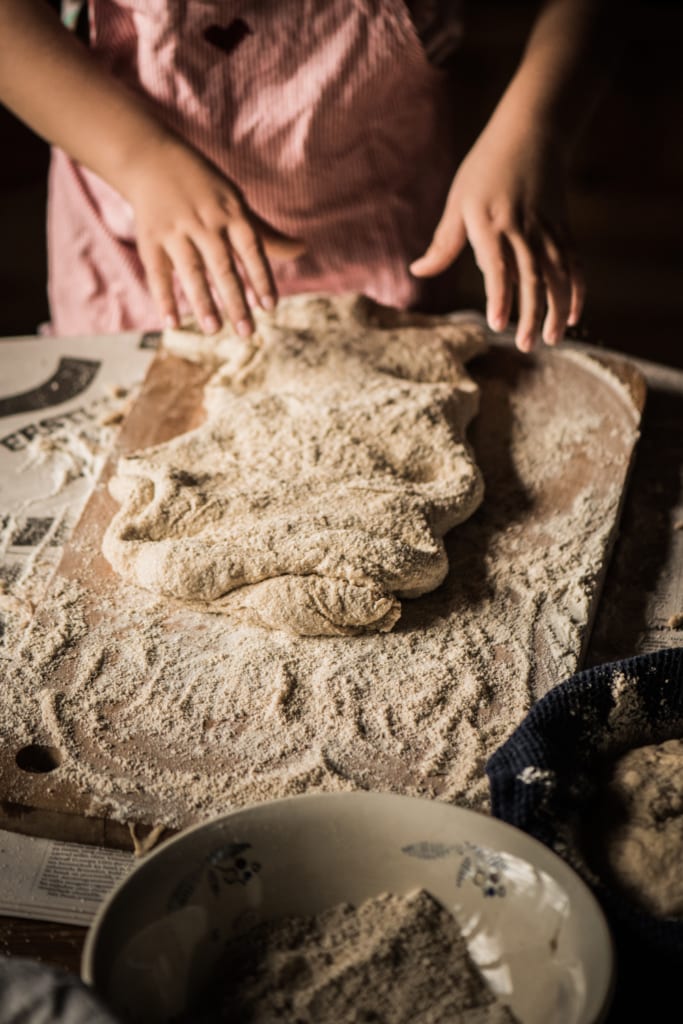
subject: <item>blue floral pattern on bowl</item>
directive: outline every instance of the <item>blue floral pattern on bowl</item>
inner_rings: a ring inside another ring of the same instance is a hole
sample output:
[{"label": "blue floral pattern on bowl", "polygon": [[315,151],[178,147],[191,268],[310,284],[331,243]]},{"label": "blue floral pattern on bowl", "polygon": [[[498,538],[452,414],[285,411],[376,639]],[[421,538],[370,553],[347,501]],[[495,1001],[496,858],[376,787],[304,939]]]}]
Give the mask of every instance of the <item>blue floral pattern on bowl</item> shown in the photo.
[{"label": "blue floral pattern on bowl", "polygon": [[451,845],[426,842],[422,841],[402,848],[404,854],[426,860],[439,859],[450,856],[459,857],[459,863],[456,873],[456,885],[459,889],[467,880],[479,888],[483,897],[503,897],[507,894],[504,879],[506,864],[504,856],[496,852],[468,841]]},{"label": "blue floral pattern on bowl", "polygon": [[245,886],[261,871],[261,862],[251,859],[247,852],[252,849],[252,844],[235,842],[219,846],[206,857],[200,866],[182,878],[173,891],[167,903],[167,910],[171,912],[185,906],[190,900],[203,880],[207,883],[209,890],[215,898],[219,898],[222,885],[240,885]]}]

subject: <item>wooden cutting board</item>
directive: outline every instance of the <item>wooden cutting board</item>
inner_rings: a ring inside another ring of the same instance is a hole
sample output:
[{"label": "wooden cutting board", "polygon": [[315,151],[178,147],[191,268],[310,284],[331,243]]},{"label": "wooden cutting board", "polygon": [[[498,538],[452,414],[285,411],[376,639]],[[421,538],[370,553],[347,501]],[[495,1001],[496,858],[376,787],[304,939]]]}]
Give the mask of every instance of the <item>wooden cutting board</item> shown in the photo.
[{"label": "wooden cutting board", "polygon": [[[528,544],[537,544],[543,528],[543,510],[569,507],[589,478],[597,499],[617,488],[624,497],[645,397],[644,377],[629,363],[613,355],[589,355],[571,348],[521,355],[508,344],[498,344],[469,367],[481,387],[482,403],[470,437],[487,485],[486,501],[494,502],[505,487],[508,499],[515,470],[506,455],[511,427],[511,396],[541,424],[568,407],[568,395],[575,396],[583,409],[597,411],[606,426],[599,439],[609,457],[598,460],[590,450],[574,452],[563,476],[550,480],[542,501],[518,514],[529,517]],[[101,552],[101,538],[116,507],[106,487],[121,454],[164,441],[198,425],[203,417],[201,398],[208,371],[160,350],[154,359],[140,393],[121,428],[118,440],[68,545],[39,615],[49,614],[51,598],[64,581],[76,581],[87,594],[86,616],[92,627],[101,623],[105,613],[102,596],[115,597],[120,584]],[[72,780],[61,779],[59,743],[45,726],[36,730],[34,743],[6,742],[0,754],[0,796],[4,826],[36,834],[66,836],[84,841],[121,843],[123,832],[119,822],[110,821],[106,808]],[[543,611],[534,629],[530,685],[537,698],[581,665],[619,518],[621,503],[611,506],[609,529],[599,565],[594,566],[588,603],[568,653],[566,639],[556,637],[550,615]],[[131,798],[131,822],[155,823],[161,810],[151,795],[142,792]],[[56,667],[49,684],[56,692],[68,687],[73,659],[66,658]],[[86,733],[77,737],[86,761],[98,756]],[[164,765],[169,753],[160,747],[145,749],[145,756]]]}]

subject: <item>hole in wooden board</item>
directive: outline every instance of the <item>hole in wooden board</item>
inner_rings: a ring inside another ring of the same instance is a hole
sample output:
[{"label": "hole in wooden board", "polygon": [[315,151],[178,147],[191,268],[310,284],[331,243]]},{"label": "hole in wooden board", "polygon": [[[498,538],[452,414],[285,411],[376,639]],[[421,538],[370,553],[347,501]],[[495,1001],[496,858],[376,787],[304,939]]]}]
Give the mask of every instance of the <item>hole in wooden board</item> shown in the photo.
[{"label": "hole in wooden board", "polygon": [[53,771],[59,767],[63,759],[63,755],[59,748],[38,744],[31,744],[21,748],[16,754],[15,759],[18,768],[25,772],[35,774],[45,774]]}]

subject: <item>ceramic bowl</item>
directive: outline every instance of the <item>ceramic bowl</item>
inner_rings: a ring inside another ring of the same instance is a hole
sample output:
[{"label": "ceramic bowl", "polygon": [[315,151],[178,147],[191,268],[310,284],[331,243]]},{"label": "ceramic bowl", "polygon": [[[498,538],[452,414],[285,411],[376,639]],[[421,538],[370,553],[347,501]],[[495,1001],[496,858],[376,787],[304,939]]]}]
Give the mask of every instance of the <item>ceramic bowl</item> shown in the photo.
[{"label": "ceramic bowl", "polygon": [[290,914],[310,915],[344,901],[356,904],[385,891],[401,894],[423,887],[457,918],[473,957],[491,987],[525,1024],[593,1024],[606,1012],[612,987],[613,963],[611,936],[601,909],[585,884],[563,860],[527,834],[494,818],[437,801],[379,793],[310,794],[256,805],[198,825],[163,843],[118,886],[98,912],[85,941],[82,976],[126,1022],[169,1022],[199,995],[219,963],[226,941],[260,922]]}]

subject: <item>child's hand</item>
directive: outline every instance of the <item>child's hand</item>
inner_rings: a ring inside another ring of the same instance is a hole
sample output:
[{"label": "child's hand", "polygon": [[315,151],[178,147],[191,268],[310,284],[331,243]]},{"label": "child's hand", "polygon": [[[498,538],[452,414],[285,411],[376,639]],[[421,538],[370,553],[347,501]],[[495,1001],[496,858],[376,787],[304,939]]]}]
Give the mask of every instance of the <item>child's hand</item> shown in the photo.
[{"label": "child's hand", "polygon": [[462,163],[452,184],[440,223],[425,254],[410,266],[415,276],[431,276],[446,269],[470,241],[485,283],[488,323],[496,332],[504,329],[509,321],[515,287],[518,295],[518,322],[515,344],[523,351],[531,351],[542,327],[542,339],[551,346],[561,340],[567,325],[576,325],[583,305],[584,283],[574,253],[566,218],[564,186],[565,169],[557,147],[541,134],[502,131],[493,120]]},{"label": "child's hand", "polygon": [[128,174],[125,192],[134,209],[139,251],[147,274],[149,286],[166,326],[177,326],[179,319],[173,285],[174,272],[200,324],[206,333],[212,333],[220,328],[222,318],[212,295],[212,289],[239,334],[250,335],[254,326],[245,292],[248,287],[264,309],[273,309],[278,297],[267,255],[282,259],[293,258],[303,252],[303,244],[280,234],[249,210],[238,188],[201,156],[178,140],[171,139],[151,148]]}]

